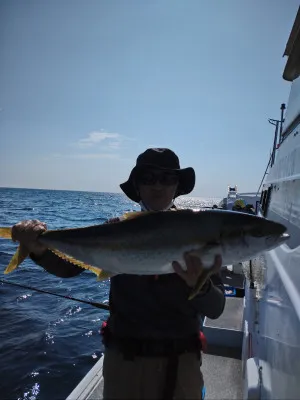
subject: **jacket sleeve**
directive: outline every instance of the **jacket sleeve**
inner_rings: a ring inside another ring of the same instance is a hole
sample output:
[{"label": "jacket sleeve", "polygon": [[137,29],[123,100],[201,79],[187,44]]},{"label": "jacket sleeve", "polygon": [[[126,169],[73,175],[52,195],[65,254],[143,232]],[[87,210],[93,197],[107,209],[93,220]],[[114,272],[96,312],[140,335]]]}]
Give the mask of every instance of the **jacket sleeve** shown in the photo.
[{"label": "jacket sleeve", "polygon": [[213,274],[210,278],[206,284],[203,291],[196,296],[193,300],[193,305],[197,310],[201,314],[211,319],[216,319],[220,317],[224,310],[226,299],[225,294],[225,290],[223,282],[220,274]]},{"label": "jacket sleeve", "polygon": [[85,270],[67,261],[62,259],[49,250],[45,250],[47,251],[41,256],[37,258],[34,254],[30,254],[30,258],[38,265],[42,266],[46,271],[58,277],[64,278],[68,278],[76,276],[83,272]]}]

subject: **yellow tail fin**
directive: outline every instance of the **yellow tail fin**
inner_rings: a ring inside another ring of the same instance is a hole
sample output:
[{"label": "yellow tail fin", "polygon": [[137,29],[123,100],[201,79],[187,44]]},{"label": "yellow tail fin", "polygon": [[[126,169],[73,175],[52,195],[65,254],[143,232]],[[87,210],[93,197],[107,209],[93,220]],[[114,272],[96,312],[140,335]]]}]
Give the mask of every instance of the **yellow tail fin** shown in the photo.
[{"label": "yellow tail fin", "polygon": [[[89,270],[94,273],[97,277],[98,281],[107,279],[114,275],[99,268],[86,264],[66,255],[66,254],[62,253],[57,250],[52,250],[55,254],[61,258],[66,260],[77,266],[81,267],[81,268]],[[6,269],[5,268],[4,274],[7,274],[13,271],[26,259],[29,254],[28,250],[24,246],[20,245],[17,250]],[[11,228],[7,227],[0,227],[0,238],[8,239],[12,239],[11,232]],[[131,218],[135,217],[137,215],[132,215]],[[131,213],[134,214],[136,213]]]},{"label": "yellow tail fin", "polygon": [[7,227],[0,227],[0,236],[1,238],[10,239],[12,238],[11,233],[11,228]]},{"label": "yellow tail fin", "polygon": [[4,274],[7,274],[11,272],[17,268],[26,258],[29,254],[28,250],[24,247],[21,245],[20,244],[16,252],[12,258],[9,264],[6,269],[5,268]]},{"label": "yellow tail fin", "polygon": [[[20,244],[17,250],[6,269],[5,268],[4,274],[7,274],[11,272],[17,268],[26,258],[29,254],[29,253],[27,249],[21,245]],[[0,227],[0,238],[8,239],[12,239],[11,230],[11,228],[7,227]]]}]

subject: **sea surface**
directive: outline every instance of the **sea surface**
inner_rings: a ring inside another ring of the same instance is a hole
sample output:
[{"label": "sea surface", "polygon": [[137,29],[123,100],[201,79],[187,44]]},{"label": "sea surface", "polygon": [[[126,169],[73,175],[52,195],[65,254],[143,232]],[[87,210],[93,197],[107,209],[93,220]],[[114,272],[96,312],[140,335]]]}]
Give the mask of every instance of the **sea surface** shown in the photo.
[{"label": "sea surface", "polygon": [[[2,274],[18,246],[12,241],[0,238],[0,398],[4,400],[33,400],[37,399],[46,400],[65,399],[84,376],[98,360],[103,350],[99,330],[103,321],[107,318],[109,312],[84,304],[47,294],[42,294],[35,291],[9,285],[2,280],[26,285],[59,294],[96,302],[108,302],[110,280],[97,282],[94,274],[86,271],[74,278],[58,278],[48,273],[28,259],[13,273],[6,275]],[[139,210],[139,206],[127,199],[123,194],[27,189],[0,188],[0,226],[11,226],[21,220],[36,219],[46,222],[48,229],[66,228],[101,224],[109,218],[116,217],[128,211]],[[175,204],[180,208],[198,209],[218,203],[222,199],[210,198],[180,197]]]}]

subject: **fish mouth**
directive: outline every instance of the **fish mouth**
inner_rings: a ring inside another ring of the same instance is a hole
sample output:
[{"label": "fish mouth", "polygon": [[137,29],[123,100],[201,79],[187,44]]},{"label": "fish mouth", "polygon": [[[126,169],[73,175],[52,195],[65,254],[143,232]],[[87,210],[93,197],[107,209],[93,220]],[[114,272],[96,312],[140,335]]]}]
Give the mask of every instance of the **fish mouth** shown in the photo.
[{"label": "fish mouth", "polygon": [[280,236],[279,241],[281,243],[283,243],[290,239],[290,234],[286,233],[284,233]]},{"label": "fish mouth", "polygon": [[291,236],[287,233],[284,233],[279,236],[280,237],[272,235],[271,235],[266,238],[266,242],[268,246],[272,246],[274,245],[278,246],[286,242],[290,237]]},{"label": "fish mouth", "polygon": [[283,233],[281,236],[282,239],[287,240],[291,237],[290,236],[288,233]]}]

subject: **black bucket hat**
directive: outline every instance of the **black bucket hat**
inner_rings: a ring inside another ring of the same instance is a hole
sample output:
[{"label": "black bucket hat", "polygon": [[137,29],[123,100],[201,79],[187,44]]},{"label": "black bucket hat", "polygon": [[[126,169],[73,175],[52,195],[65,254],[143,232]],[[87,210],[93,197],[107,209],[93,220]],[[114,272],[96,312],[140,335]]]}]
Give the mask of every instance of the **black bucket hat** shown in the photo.
[{"label": "black bucket hat", "polygon": [[121,184],[120,187],[127,197],[138,203],[141,199],[139,194],[136,189],[135,182],[135,178],[138,171],[147,168],[153,168],[168,171],[176,171],[179,177],[178,188],[175,197],[187,194],[191,192],[195,185],[195,170],[191,167],[181,169],[178,156],[171,150],[166,148],[150,148],[139,155],[136,161],[136,166],[133,168],[127,181]]}]

